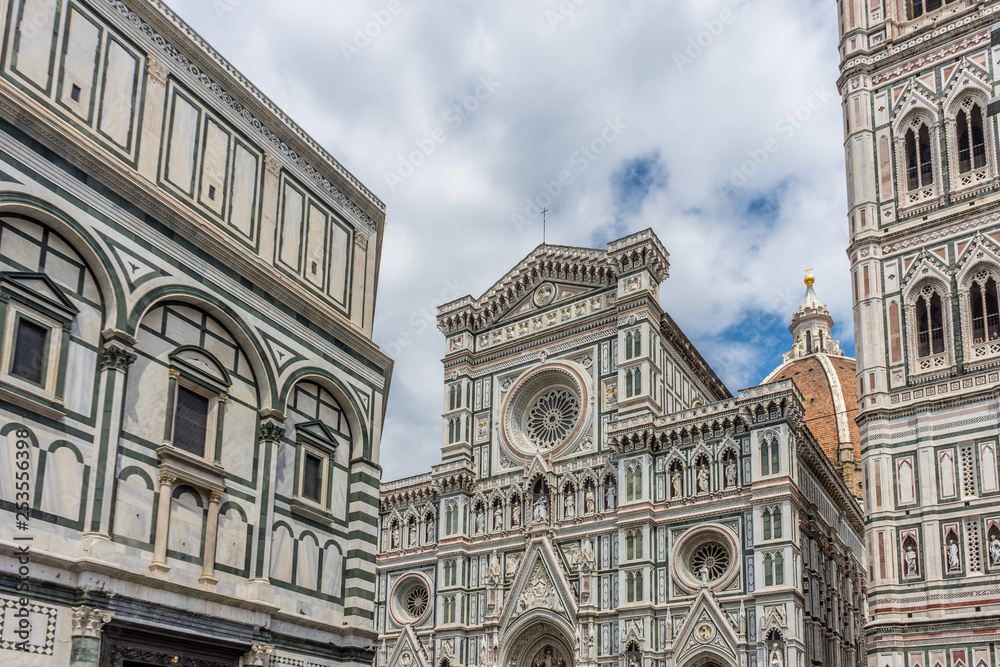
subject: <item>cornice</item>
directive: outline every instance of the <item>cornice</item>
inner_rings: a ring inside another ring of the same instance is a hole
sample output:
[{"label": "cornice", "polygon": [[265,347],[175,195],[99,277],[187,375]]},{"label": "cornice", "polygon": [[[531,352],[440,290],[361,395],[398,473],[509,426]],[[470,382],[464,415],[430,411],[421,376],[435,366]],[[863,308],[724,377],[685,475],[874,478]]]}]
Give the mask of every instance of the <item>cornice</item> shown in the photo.
[{"label": "cornice", "polygon": [[[132,30],[145,36],[161,54],[185,70],[238,116],[252,133],[260,135],[287,160],[288,164],[305,175],[308,181],[320,187],[341,206],[345,207],[367,227],[375,231],[384,218],[385,205],[377,197],[209,44],[160,0],[138,0],[156,13],[140,16],[120,0],[105,0],[106,5],[118,14]],[[341,183],[340,189],[303,156],[309,154],[334,174],[333,179]],[[196,50],[204,59],[195,64],[175,45],[179,42]],[[274,118],[288,133],[280,136],[261,120]],[[220,85],[220,79],[235,84],[244,95],[241,99]],[[365,205],[359,205],[342,191],[345,185],[361,196]],[[370,212],[381,218],[377,221],[370,216]],[[206,71],[211,69],[214,79]]]},{"label": "cornice", "polygon": [[[984,39],[989,43],[989,31],[996,18],[993,14],[1000,12],[1000,6],[984,7],[978,16],[968,15],[952,19],[943,26],[934,26],[928,31],[886,42],[880,53],[856,56],[842,60],[840,67],[841,74],[837,82],[838,89],[843,90],[848,80],[859,75],[867,75],[896,66],[898,72],[891,77],[887,75],[882,81],[872,81],[876,84],[909,74],[915,68],[921,68],[936,61],[953,55],[968,47],[968,42],[957,44],[950,50],[935,51],[962,37],[967,40],[975,31],[982,31],[972,43],[979,43]],[[957,36],[953,31],[964,29],[968,32]]]},{"label": "cornice", "polygon": [[[57,122],[50,112],[0,80],[0,111],[6,120],[94,178],[132,204],[253,283],[265,288],[268,293],[366,357],[383,369],[391,367],[391,360],[356,326],[324,304],[314,295],[298,285],[288,285],[287,280],[278,270],[260,257],[234,243],[224,230],[208,224],[176,200],[121,161],[100,159],[105,151],[67,123]],[[141,234],[148,234],[152,227],[139,221],[134,230]],[[133,216],[122,210],[117,219],[121,225],[133,220]]]}]

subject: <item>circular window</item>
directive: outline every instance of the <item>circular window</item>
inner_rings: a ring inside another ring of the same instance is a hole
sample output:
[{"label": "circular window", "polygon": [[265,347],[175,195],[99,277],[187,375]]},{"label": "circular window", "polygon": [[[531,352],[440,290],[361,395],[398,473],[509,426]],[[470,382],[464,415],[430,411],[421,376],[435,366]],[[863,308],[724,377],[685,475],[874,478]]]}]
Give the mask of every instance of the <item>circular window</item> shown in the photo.
[{"label": "circular window", "polygon": [[690,570],[702,577],[703,570],[708,582],[713,582],[723,577],[729,567],[730,557],[728,549],[719,542],[706,542],[695,549],[690,558]]},{"label": "circular window", "polygon": [[734,554],[738,551],[736,538],[729,529],[717,524],[707,524],[690,529],[681,536],[673,550],[674,576],[680,586],[690,592],[696,591],[704,584],[714,589],[728,585],[738,573]]},{"label": "circular window", "polygon": [[410,588],[407,593],[404,602],[404,606],[407,613],[414,618],[419,618],[426,611],[429,598],[429,594],[427,588],[421,584]]},{"label": "circular window", "polygon": [[390,607],[393,618],[399,625],[420,623],[428,612],[430,596],[428,586],[422,576],[411,574],[400,579],[396,584],[392,593]]},{"label": "circular window", "polygon": [[517,453],[527,458],[537,453],[556,452],[581,439],[589,418],[587,385],[582,373],[571,363],[558,361],[550,362],[521,378],[510,390],[503,408],[503,426],[502,433],[506,442]]},{"label": "circular window", "polygon": [[580,406],[577,397],[565,389],[560,388],[546,393],[538,397],[528,412],[526,424],[529,439],[540,449],[549,449],[565,440],[574,426],[580,413]]}]

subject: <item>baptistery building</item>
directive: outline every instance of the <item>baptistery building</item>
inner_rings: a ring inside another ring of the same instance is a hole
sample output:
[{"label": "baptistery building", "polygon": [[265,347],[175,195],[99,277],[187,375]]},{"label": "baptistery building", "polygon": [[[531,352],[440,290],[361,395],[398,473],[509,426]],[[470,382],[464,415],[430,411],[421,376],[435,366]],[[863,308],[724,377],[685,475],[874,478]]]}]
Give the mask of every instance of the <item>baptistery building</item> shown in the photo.
[{"label": "baptistery building", "polygon": [[382,202],[162,3],[144,0],[0,0],[0,582],[0,664],[37,667],[263,666],[326,667],[372,663],[380,434],[392,363],[370,340],[385,212]]},{"label": "baptistery building", "polygon": [[731,394],[658,301],[660,288],[668,276],[668,253],[650,229],[595,249],[541,244],[479,298],[465,297],[439,307],[438,326],[445,338],[441,462],[425,474],[381,484],[376,591],[377,667],[565,667],[607,665],[628,667],[861,665],[865,654],[863,514],[837,463],[839,447],[825,447],[809,429],[807,400],[790,377]]}]

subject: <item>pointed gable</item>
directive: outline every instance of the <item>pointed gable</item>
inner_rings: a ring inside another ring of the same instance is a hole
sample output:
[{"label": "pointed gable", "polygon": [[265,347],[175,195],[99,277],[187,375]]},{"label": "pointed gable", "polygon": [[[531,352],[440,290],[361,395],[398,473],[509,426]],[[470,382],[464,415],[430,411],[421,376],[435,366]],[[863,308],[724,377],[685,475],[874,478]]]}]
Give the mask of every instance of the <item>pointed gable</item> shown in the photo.
[{"label": "pointed gable", "polygon": [[423,646],[416,636],[411,626],[408,624],[403,627],[403,631],[397,641],[386,663],[387,667],[431,667],[431,663]]},{"label": "pointed gable", "polygon": [[684,622],[678,630],[673,650],[675,664],[680,664],[698,655],[707,654],[725,658],[725,664],[739,664],[737,649],[740,640],[732,623],[719,605],[717,600],[708,588],[703,587],[698,594]]},{"label": "pointed gable", "polygon": [[516,575],[505,604],[500,627],[507,627],[513,621],[534,611],[547,611],[573,622],[577,613],[577,606],[574,594],[562,570],[558,564],[558,558],[548,538],[544,536],[536,539],[531,543]]}]

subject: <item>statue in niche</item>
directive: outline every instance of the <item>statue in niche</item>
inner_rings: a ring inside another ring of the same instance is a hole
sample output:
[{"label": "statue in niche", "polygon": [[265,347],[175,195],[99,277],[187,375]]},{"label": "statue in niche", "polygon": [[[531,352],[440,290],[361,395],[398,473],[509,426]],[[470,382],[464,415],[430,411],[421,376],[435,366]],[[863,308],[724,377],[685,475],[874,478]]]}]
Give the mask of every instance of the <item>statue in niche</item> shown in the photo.
[{"label": "statue in niche", "polygon": [[737,467],[734,460],[730,459],[725,468],[725,482],[727,490],[737,485]]},{"label": "statue in niche", "polygon": [[409,546],[416,546],[418,541],[417,534],[417,528],[416,521],[412,520],[408,527],[408,540]]},{"label": "statue in niche", "polygon": [[572,489],[567,489],[564,502],[564,514],[566,518],[575,518],[575,495]]},{"label": "statue in niche", "polygon": [[677,467],[674,467],[671,473],[671,498],[680,498],[683,494],[683,483],[681,470]]},{"label": "statue in niche", "polygon": [[517,499],[512,500],[511,517],[511,527],[518,527],[520,524],[520,518],[521,510],[520,501]]},{"label": "statue in niche", "polygon": [[710,475],[707,463],[698,466],[697,477],[698,493],[708,493],[710,490]]},{"label": "statue in niche", "polygon": [[483,533],[485,529],[485,510],[481,507],[479,507],[476,512],[476,533],[479,534]]},{"label": "statue in niche", "polygon": [[953,536],[949,541],[947,547],[947,551],[948,571],[956,571],[961,569],[961,565],[958,544]]},{"label": "statue in niche", "polygon": [[1000,538],[995,532],[991,537],[989,545],[990,561],[992,566],[1000,566]]},{"label": "statue in niche", "polygon": [[606,486],[605,493],[605,510],[614,510],[616,501],[616,492],[614,484],[610,484]]},{"label": "statue in niche", "polygon": [[398,523],[393,523],[390,534],[390,549],[398,549],[400,540],[400,529]]},{"label": "statue in niche", "polygon": [[592,486],[586,486],[584,496],[584,512],[589,515],[595,511],[595,494]]},{"label": "statue in niche", "polygon": [[493,530],[498,531],[503,529],[503,520],[502,509],[499,504],[494,506],[493,517]]},{"label": "statue in niche", "polygon": [[433,517],[428,517],[426,521],[425,540],[427,543],[431,543],[435,541],[435,522]]},{"label": "statue in niche", "polygon": [[769,662],[769,667],[783,667],[783,660],[780,651],[776,648],[771,651]]},{"label": "statue in niche", "polygon": [[548,510],[546,496],[539,496],[534,503],[533,508],[532,523],[535,525],[547,523],[548,518]]},{"label": "statue in niche", "polygon": [[918,563],[917,554],[912,544],[908,544],[906,548],[905,558],[906,576],[918,576]]}]

